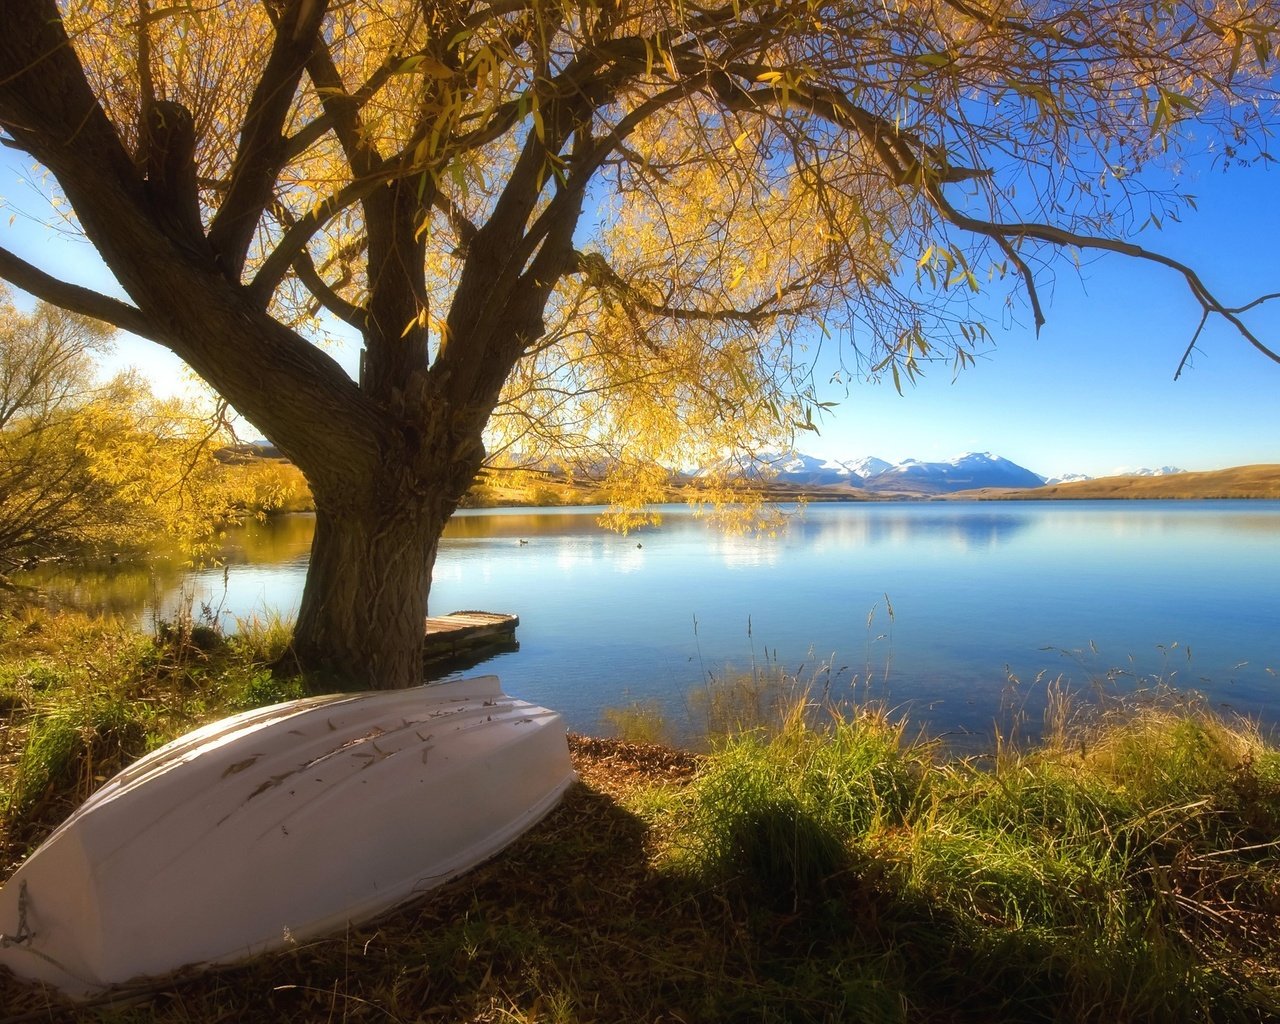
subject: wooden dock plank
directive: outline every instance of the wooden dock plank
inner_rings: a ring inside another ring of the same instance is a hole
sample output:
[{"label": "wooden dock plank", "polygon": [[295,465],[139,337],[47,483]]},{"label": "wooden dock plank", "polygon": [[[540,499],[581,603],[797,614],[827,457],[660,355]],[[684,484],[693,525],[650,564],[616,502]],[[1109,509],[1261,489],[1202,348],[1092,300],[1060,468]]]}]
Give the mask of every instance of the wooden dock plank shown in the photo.
[{"label": "wooden dock plank", "polygon": [[516,628],[519,624],[519,617],[512,614],[467,610],[427,618],[425,624],[424,659],[431,660],[454,657],[461,653],[489,646],[500,647],[514,645]]}]

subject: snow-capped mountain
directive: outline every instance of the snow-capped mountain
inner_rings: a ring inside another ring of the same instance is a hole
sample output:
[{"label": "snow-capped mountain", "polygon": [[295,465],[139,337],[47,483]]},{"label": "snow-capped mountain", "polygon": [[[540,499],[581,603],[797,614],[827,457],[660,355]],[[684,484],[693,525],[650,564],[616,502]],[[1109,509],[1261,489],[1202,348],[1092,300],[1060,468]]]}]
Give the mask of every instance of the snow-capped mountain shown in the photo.
[{"label": "snow-capped mountain", "polygon": [[1187,471],[1177,467],[1169,466],[1163,466],[1158,468],[1145,468],[1133,469],[1123,468],[1115,471],[1113,475],[1122,476],[1136,476],[1151,477],[1181,474]]},{"label": "snow-capped mountain", "polygon": [[1041,486],[1044,481],[1038,475],[1006,459],[987,453],[967,453],[946,462],[927,462],[911,459],[895,464],[873,456],[850,459],[827,460],[797,452],[784,453],[763,453],[751,463],[729,462],[698,472],[702,477],[717,472],[743,473],[752,476],[768,476],[774,483],[805,487],[841,485],[890,494],[930,495],[983,487],[1031,488]]},{"label": "snow-capped mountain", "polygon": [[821,486],[833,484],[862,485],[862,478],[841,461],[827,460],[797,452],[761,452],[753,459],[728,459],[713,466],[698,470],[695,476],[704,477],[722,473],[743,475],[749,477],[767,477],[776,482],[800,486]]},{"label": "snow-capped mountain", "polygon": [[[1169,466],[1164,466],[1157,468],[1145,468],[1134,469],[1126,467],[1121,467],[1113,470],[1106,475],[1115,477],[1128,476],[1153,477],[1181,474],[1189,471],[1177,467]],[[1045,485],[1086,481],[1096,479],[1092,475],[1077,473],[1067,473],[1057,476],[1049,477],[1044,479]]]},{"label": "snow-capped mountain", "polygon": [[1081,482],[1094,479],[1095,478],[1087,474],[1075,473],[1066,473],[1059,476],[1049,477],[1044,480],[1045,485],[1051,485],[1064,483]]},{"label": "snow-capped mountain", "polygon": [[937,494],[979,488],[1001,487],[1010,488],[1034,488],[1042,485],[1042,478],[1024,467],[988,452],[970,453],[945,462],[927,462],[907,460],[868,479],[864,486],[871,491],[925,494]]},{"label": "snow-capped mountain", "polygon": [[[772,484],[801,488],[831,488],[870,492],[884,495],[929,496],[982,488],[1032,489],[1048,485],[1093,480],[1093,475],[1071,472],[1047,478],[991,452],[969,452],[946,461],[929,462],[910,458],[896,464],[872,455],[853,458],[824,458],[797,451],[762,451],[752,458],[742,456],[730,457],[710,466],[680,471],[675,477],[683,481],[724,475],[760,479]],[[1111,475],[1163,476],[1187,472],[1177,467],[1163,466],[1158,468],[1116,469]],[[589,477],[609,468],[599,461],[589,466],[574,465],[574,473]],[[537,464],[556,474],[563,472],[562,466]],[[533,468],[535,463],[528,460],[524,468]]]},{"label": "snow-capped mountain", "polygon": [[882,459],[872,456],[866,456],[853,460],[842,460],[841,464],[854,474],[865,479],[868,479],[893,468],[894,464]]},{"label": "snow-capped mountain", "polygon": [[790,453],[783,455],[768,455],[760,461],[767,469],[796,482],[806,482],[815,484],[837,482],[848,475],[846,470],[838,463],[799,453]]}]

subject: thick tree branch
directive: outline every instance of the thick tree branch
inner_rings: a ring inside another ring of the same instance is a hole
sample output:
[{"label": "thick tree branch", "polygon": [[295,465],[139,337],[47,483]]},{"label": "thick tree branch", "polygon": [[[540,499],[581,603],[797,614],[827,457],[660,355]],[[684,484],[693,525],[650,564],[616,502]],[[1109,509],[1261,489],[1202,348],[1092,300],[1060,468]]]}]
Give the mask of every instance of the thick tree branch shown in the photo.
[{"label": "thick tree branch", "polygon": [[1087,41],[1069,36],[1063,32],[1058,24],[1046,21],[1036,25],[1032,25],[1022,21],[1008,18],[992,11],[983,10],[978,6],[962,0],[943,0],[947,5],[971,20],[985,26],[990,30],[1002,31],[1058,44],[1071,49],[1084,50],[1090,45]]},{"label": "thick tree branch", "polygon": [[[727,73],[709,76],[717,98],[727,110],[741,111],[783,109],[784,97],[787,108],[805,111],[847,130],[852,130],[869,143],[896,184],[910,184],[924,170],[940,182],[955,183],[990,177],[994,173],[987,169],[952,165],[944,154],[915,135],[902,129],[892,121],[865,110],[838,90],[810,88],[797,83],[784,90],[774,88],[748,89],[737,83]],[[739,75],[750,76],[761,71],[763,67],[739,65],[734,68]],[[927,167],[922,161],[922,157],[929,160]]]},{"label": "thick tree branch", "polygon": [[[499,322],[504,328],[495,340],[490,342],[483,361],[472,358],[468,367],[470,392],[462,392],[466,408],[482,415],[478,426],[482,427],[499,400],[502,388],[516,362],[546,331],[544,314],[549,297],[562,276],[574,266],[573,235],[581,215],[584,191],[560,184],[557,198],[567,194],[569,198],[556,221],[550,225],[541,247],[510,289],[499,312],[489,307],[475,330],[485,336],[492,335]],[[590,134],[581,128],[575,133],[574,156],[582,155],[591,145]]]},{"label": "thick tree branch", "polygon": [[[517,262],[517,250],[526,234],[527,224],[543,186],[549,147],[535,132],[530,132],[489,219],[473,237],[448,317],[448,337],[450,342],[471,336],[484,337],[478,326],[480,321],[506,305],[507,293],[524,269],[523,261]],[[543,114],[544,135],[556,132],[556,126]]]},{"label": "thick tree branch", "polygon": [[617,272],[600,253],[575,251],[574,271],[582,275],[595,288],[642,312],[655,316],[690,322],[736,323],[757,326],[781,316],[797,315],[805,311],[802,306],[783,307],[776,300],[779,295],[790,295],[803,290],[808,284],[803,281],[792,281],[773,296],[745,309],[703,309],[674,306],[666,302],[655,302]]},{"label": "thick tree branch", "polygon": [[86,288],[53,277],[4,248],[0,248],[0,276],[45,302],[100,320],[144,338],[163,343],[161,336],[149,319],[138,309],[126,303]]},{"label": "thick tree branch", "polygon": [[255,230],[272,197],[275,180],[289,152],[282,131],[306,63],[317,43],[319,30],[327,12],[328,0],[294,0],[277,19],[272,51],[248,106],[227,193],[207,235],[224,273],[233,281],[239,280]]},{"label": "thick tree branch", "polygon": [[[317,268],[308,250],[304,247],[291,266],[299,280],[315,300],[310,312],[324,308],[341,320],[362,331],[367,324],[368,313],[366,309],[343,298],[337,290],[350,282],[352,273],[349,261],[352,257],[367,248],[367,239],[361,238],[357,244],[348,243],[326,261],[324,268]],[[291,228],[297,221],[282,204],[275,204],[273,209],[278,221]],[[342,269],[341,280],[334,286],[322,276],[335,261]]]},{"label": "thick tree branch", "polygon": [[615,125],[573,157],[564,184],[526,232],[515,253],[519,266],[523,266],[561,217],[565,206],[579,202],[593,175],[611,154],[619,150],[624,140],[640,127],[645,120],[675,101],[687,96],[702,84],[701,76],[662,91],[639,104]]},{"label": "thick tree branch", "polygon": [[151,10],[149,0],[137,0],[138,16],[136,25],[137,43],[137,61],[139,92],[138,119],[136,128],[138,140],[136,159],[139,172],[145,171],[148,158],[148,141],[150,133],[147,121],[148,114],[156,100],[152,64],[150,33]]},{"label": "thick tree branch", "polygon": [[371,283],[367,304],[367,325],[364,335],[366,355],[362,385],[375,400],[389,402],[394,410],[407,382],[414,374],[427,371],[429,358],[429,301],[425,271],[427,231],[422,230],[432,199],[433,184],[402,177],[366,197],[363,202],[368,243],[366,272]]},{"label": "thick tree branch", "polygon": [[[292,160],[299,156],[317,142],[329,131],[337,129],[337,120],[357,116],[406,62],[414,57],[423,55],[424,51],[413,53],[401,53],[390,56],[377,68],[361,86],[351,93],[344,93],[341,97],[341,113],[327,109],[288,138],[286,142],[286,158]],[[331,61],[331,55],[322,50],[324,56]]]},{"label": "thick tree branch", "polygon": [[[106,180],[131,193],[132,201],[140,199],[141,176],[86,80],[84,70],[65,31],[55,0],[31,0],[5,6],[4,30],[0,34],[0,127],[9,133],[15,146],[39,161],[61,180],[65,172],[74,182],[85,163],[92,164],[99,184]],[[68,196],[79,213],[78,196],[68,189]]]},{"label": "thick tree branch", "polygon": [[384,167],[383,172],[365,179],[354,181],[317,204],[288,228],[261,266],[248,288],[252,301],[260,308],[265,308],[280,283],[294,262],[305,249],[312,238],[334,217],[395,177],[393,170]]},{"label": "thick tree branch", "polygon": [[[613,44],[597,47],[575,59],[554,77],[543,77],[537,91],[543,102],[557,109],[568,109],[570,103],[580,110],[585,103],[592,110],[600,110],[614,97],[624,81],[644,67],[643,46],[636,40],[636,46],[619,51]],[[442,169],[451,155],[463,152],[474,152],[505,135],[526,117],[535,98],[533,90],[527,90],[484,113],[483,123],[455,134],[449,143],[438,150],[442,155],[435,160],[431,169]],[[433,126],[424,121],[399,153],[387,161],[416,172],[424,169],[414,154],[415,149]],[[459,126],[467,126],[478,115],[465,115],[457,121]],[[640,59],[634,59],[633,49],[639,50]],[[569,135],[565,134],[559,141],[563,143]]]},{"label": "thick tree branch", "polygon": [[146,134],[140,146],[146,153],[146,192],[157,222],[173,242],[198,261],[207,262],[211,253],[205,237],[200,211],[195,162],[196,141],[194,121],[190,112],[183,105],[169,101],[151,101],[144,114],[143,121]]},{"label": "thick tree branch", "polygon": [[477,226],[472,222],[450,197],[441,190],[437,190],[433,200],[434,206],[445,215],[458,238],[460,254],[465,254],[476,237],[478,230]]},{"label": "thick tree branch", "polygon": [[[364,128],[360,114],[364,101],[348,94],[341,76],[327,47],[317,46],[308,59],[306,68],[320,98],[327,120],[344,152],[355,179],[375,171],[381,164],[382,158]],[[386,74],[386,78],[390,77],[389,63]]]},{"label": "thick tree branch", "polygon": [[309,253],[304,250],[295,260],[292,266],[299,279],[315,299],[332,314],[362,332],[366,327],[368,314],[365,309],[344,299],[326,282],[317,269]]}]

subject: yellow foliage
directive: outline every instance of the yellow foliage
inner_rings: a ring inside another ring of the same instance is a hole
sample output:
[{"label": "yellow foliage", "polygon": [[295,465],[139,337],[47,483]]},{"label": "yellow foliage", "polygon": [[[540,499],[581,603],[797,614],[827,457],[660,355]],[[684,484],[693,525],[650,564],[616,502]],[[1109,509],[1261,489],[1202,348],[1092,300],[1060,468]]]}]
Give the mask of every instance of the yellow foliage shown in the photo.
[{"label": "yellow foliage", "polygon": [[[1184,122],[1205,122],[1236,146],[1250,132],[1245,108],[1265,93],[1278,17],[1274,3],[1154,7],[1139,0],[1089,0],[1059,11],[1025,0],[960,4],[945,0],[858,4],[788,0],[697,6],[677,0],[632,0],[572,6],[546,0],[508,4],[355,0],[329,7],[280,127],[284,148],[243,274],[247,282],[301,222],[314,222],[300,248],[284,246],[279,278],[267,282],[274,316],[317,339],[327,330],[322,305],[359,326],[382,282],[369,279],[371,196],[411,180],[422,207],[393,231],[422,242],[425,267],[385,286],[414,296],[385,339],[362,327],[370,359],[425,376],[446,360],[487,367],[515,362],[485,441],[491,451],[609,466],[605,488],[622,511],[655,495],[666,471],[789,446],[818,410],[805,343],[819,346],[839,330],[854,374],[912,380],[932,361],[964,368],[990,340],[971,296],[984,288],[1025,288],[1036,321],[1041,317],[1032,271],[1052,249],[1076,250],[1115,230],[1117,214],[1100,183],[1161,156]],[[66,0],[63,18],[94,93],[139,166],[148,158],[137,124],[149,98],[182,103],[194,115],[202,216],[212,223],[253,157],[242,152],[280,26],[314,7],[244,0],[189,0],[173,5]],[[546,308],[512,328],[495,312],[472,337],[450,328],[455,293],[483,232],[504,210],[521,216],[495,237],[493,304],[523,311],[538,303],[510,298],[513,274]],[[100,474],[139,495],[148,485],[126,471],[137,451],[98,455]],[[381,381],[377,400],[399,417],[410,380]],[[496,386],[449,399],[488,412]],[[570,250],[537,281],[529,269],[557,246]],[[399,344],[421,346],[421,365],[400,363]]]},{"label": "yellow foliage", "polygon": [[0,557],[0,568],[80,548],[101,552],[141,548],[163,537],[196,553],[205,549],[219,525],[244,515],[297,506],[306,502],[306,487],[296,469],[279,463],[226,466],[217,454],[228,439],[224,428],[187,400],[155,398],[136,374],[122,374],[101,385],[92,380],[92,353],[106,345],[107,332],[93,322],[41,304],[32,314],[21,313],[0,295],[5,330],[0,333]]}]

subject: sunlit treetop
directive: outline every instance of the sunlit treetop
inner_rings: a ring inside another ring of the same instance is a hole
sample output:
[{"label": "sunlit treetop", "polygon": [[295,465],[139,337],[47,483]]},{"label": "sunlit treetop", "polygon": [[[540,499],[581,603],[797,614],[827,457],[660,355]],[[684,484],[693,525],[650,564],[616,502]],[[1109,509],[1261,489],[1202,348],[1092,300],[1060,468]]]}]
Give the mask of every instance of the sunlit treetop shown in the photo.
[{"label": "sunlit treetop", "polygon": [[[720,451],[778,444],[815,415],[809,356],[796,341],[835,347],[854,370],[909,378],[928,360],[963,366],[991,340],[971,300],[995,289],[1038,328],[1044,316],[1036,281],[1054,258],[1107,249],[1167,263],[1210,315],[1228,318],[1246,342],[1275,357],[1232,307],[1255,297],[1217,297],[1187,268],[1127,241],[1140,226],[1178,216],[1192,200],[1143,172],[1174,165],[1183,146],[1213,147],[1227,163],[1264,154],[1275,113],[1276,3],[1021,2],[953,0],[859,3],[806,0],[405,2],[76,0],[61,7],[78,58],[120,144],[182,238],[287,325],[314,338],[337,318],[364,335],[363,390],[384,405],[445,387],[452,401],[488,410],[503,387],[489,448],[528,457],[574,452],[679,466]],[[49,142],[8,121],[9,141],[46,161]]]},{"label": "sunlit treetop", "polygon": [[[1221,317],[1266,357],[1278,357],[1244,320],[1266,296],[1216,296],[1190,268],[1132,242],[1140,227],[1181,213],[1175,173],[1182,146],[1248,162],[1264,155],[1278,107],[1271,72],[1280,2],[893,0],[578,0],[177,0],[26,1],[7,5],[0,40],[0,139],[44,167],[128,298],[119,301],[70,284],[0,247],[0,275],[45,300],[158,341],[183,359],[303,470],[315,499],[317,529],[293,642],[298,661],[374,687],[417,682],[431,569],[444,526],[490,451],[526,459],[567,452],[611,469],[610,493],[624,503],[650,497],[665,467],[782,445],[815,417],[814,346],[834,347],[850,370],[904,381],[933,359],[961,368],[991,342],[982,318],[1007,294],[1014,314],[1037,326],[1044,316],[1038,287],[1053,263],[1107,250],[1163,263],[1200,304],[1204,320]],[[363,361],[355,381],[314,341],[333,322],[360,334]]]}]

